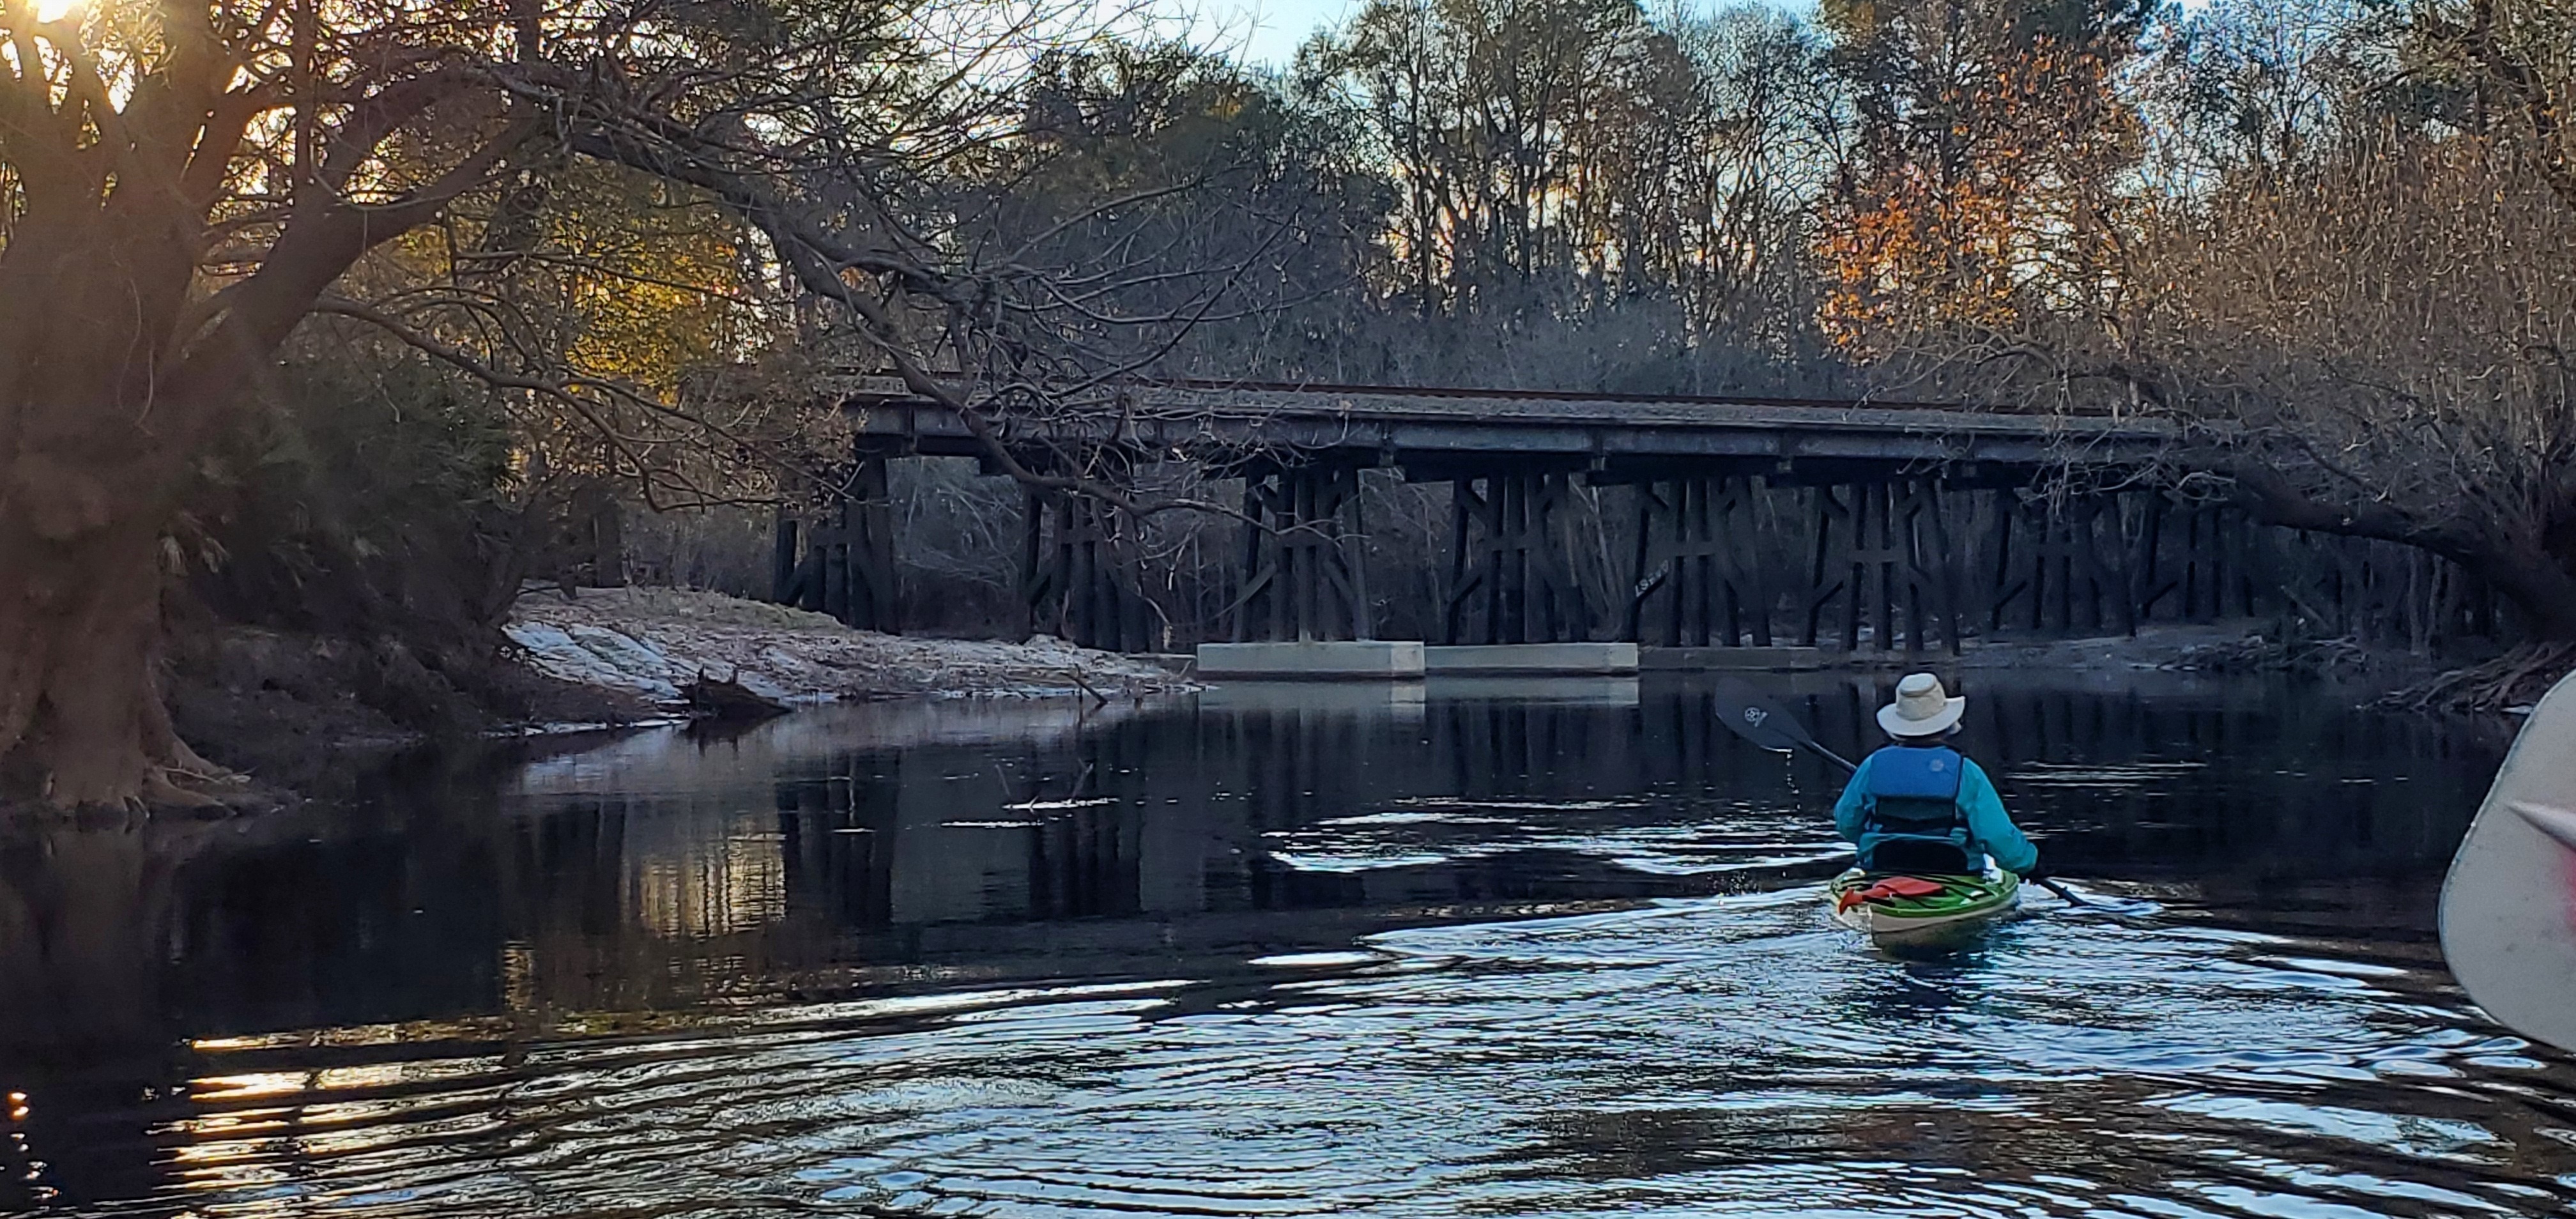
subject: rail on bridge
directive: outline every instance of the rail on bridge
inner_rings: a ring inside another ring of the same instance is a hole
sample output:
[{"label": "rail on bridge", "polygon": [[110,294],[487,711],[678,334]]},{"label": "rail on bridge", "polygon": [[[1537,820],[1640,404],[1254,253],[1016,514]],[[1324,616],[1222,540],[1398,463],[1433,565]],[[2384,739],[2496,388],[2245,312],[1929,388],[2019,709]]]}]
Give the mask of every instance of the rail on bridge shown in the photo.
[{"label": "rail on bridge", "polygon": [[[1383,615],[1369,588],[1361,491],[1365,474],[1450,485],[1449,544],[1427,633],[1446,643],[1534,643],[1614,638],[1672,647],[1800,646],[1956,651],[1970,634],[2122,634],[2151,619],[2201,620],[2289,608],[2318,618],[2399,612],[2419,621],[2493,613],[2482,590],[2415,551],[2259,529],[2227,506],[2189,502],[2132,475],[2169,446],[2165,430],[2137,420],[1967,410],[1938,404],[1172,382],[1128,386],[1115,414],[1041,426],[1006,424],[1002,440],[1027,462],[1112,449],[1143,462],[1180,454],[1242,484],[1243,530],[1220,634],[1238,641],[1372,639]],[[899,630],[886,461],[903,456],[989,457],[955,416],[884,381],[861,384],[844,404],[856,440],[850,492],[800,520],[781,519],[778,597],[871,629]],[[1120,651],[1168,648],[1142,578],[1132,525],[1081,496],[1027,494],[1017,583],[1029,628]],[[1618,538],[1620,570],[1586,581],[1574,535],[1578,516],[1593,543]]]}]

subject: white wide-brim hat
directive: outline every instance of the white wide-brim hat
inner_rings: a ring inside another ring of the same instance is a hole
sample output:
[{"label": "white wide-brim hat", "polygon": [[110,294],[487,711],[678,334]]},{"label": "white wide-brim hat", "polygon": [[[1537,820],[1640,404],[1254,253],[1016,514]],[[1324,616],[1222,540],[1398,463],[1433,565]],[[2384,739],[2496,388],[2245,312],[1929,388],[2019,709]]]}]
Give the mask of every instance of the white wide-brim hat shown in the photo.
[{"label": "white wide-brim hat", "polygon": [[1955,727],[1963,717],[1966,700],[1964,696],[1949,696],[1936,675],[1918,672],[1903,678],[1898,685],[1895,701],[1877,712],[1878,723],[1889,736],[1904,738],[1937,735]]}]

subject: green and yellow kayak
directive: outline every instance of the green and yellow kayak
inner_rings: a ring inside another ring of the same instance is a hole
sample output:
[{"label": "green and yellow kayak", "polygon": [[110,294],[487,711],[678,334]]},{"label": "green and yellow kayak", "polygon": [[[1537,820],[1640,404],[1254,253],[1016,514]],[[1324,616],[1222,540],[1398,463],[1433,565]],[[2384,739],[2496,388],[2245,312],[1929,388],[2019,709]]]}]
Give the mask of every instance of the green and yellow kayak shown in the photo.
[{"label": "green and yellow kayak", "polygon": [[1898,936],[1938,928],[1953,927],[2001,915],[2016,906],[2020,885],[2018,876],[1997,870],[1981,876],[1951,875],[1933,876],[1871,875],[1854,868],[1833,879],[1827,890],[1837,924],[1878,937]]}]

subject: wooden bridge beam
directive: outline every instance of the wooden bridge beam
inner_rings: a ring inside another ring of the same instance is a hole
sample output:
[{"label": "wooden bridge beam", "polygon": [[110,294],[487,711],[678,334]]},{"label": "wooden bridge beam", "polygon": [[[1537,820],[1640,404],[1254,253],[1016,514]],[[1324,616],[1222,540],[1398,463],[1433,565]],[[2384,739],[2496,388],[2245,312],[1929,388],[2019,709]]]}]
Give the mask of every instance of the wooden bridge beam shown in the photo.
[{"label": "wooden bridge beam", "polygon": [[1272,641],[1363,640],[1374,638],[1374,614],[1367,590],[1362,556],[1361,467],[1350,463],[1262,464],[1244,471],[1246,517],[1238,593],[1225,614],[1236,642]]},{"label": "wooden bridge beam", "polygon": [[2000,632],[2014,625],[2038,635],[2135,634],[2143,606],[2157,594],[2143,594],[2141,532],[2154,517],[2124,510],[2119,494],[2079,494],[2053,499],[2004,490],[1993,497],[1994,533],[1986,609],[1988,630]]},{"label": "wooden bridge beam", "polygon": [[1081,646],[1113,651],[1144,651],[1156,646],[1152,607],[1142,594],[1129,524],[1091,496],[1029,490],[1024,495],[1020,580],[1024,635],[1049,634]]},{"label": "wooden bridge beam", "polygon": [[1761,647],[1771,646],[1773,604],[1756,535],[1759,484],[1744,477],[1687,476],[1638,485],[1634,577],[1621,631],[1622,639],[1644,643],[1648,616],[1660,609],[1660,640],[1664,646],[1735,646],[1742,640]]},{"label": "wooden bridge beam", "polygon": [[1574,493],[1576,473],[1561,469],[1513,468],[1453,478],[1452,553],[1450,590],[1442,618],[1444,642],[1495,644],[1581,641],[1591,638],[1591,616],[1559,531]]},{"label": "wooden bridge beam", "polygon": [[1838,604],[1842,648],[1892,651],[1901,637],[1908,652],[1924,652],[1936,636],[1953,655],[1962,650],[1963,632],[1957,601],[1959,556],[1949,526],[1941,481],[1927,477],[1905,477],[1839,487],[1819,485],[1811,494],[1814,511],[1802,640],[1808,646],[1818,646],[1829,609]]},{"label": "wooden bridge beam", "polygon": [[[1119,434],[1015,432],[1025,459],[1169,460],[1166,425],[1220,477],[1249,469],[1241,579],[1221,629],[1238,639],[1364,639],[1377,629],[1360,551],[1359,470],[1394,465],[1410,480],[1453,482],[1447,590],[1428,634],[1458,643],[1586,640],[1598,626],[1668,645],[1764,645],[1776,637],[1886,650],[1959,649],[1968,618],[1987,631],[2126,632],[2155,617],[2198,620],[2296,607],[2334,629],[2402,620],[2409,634],[2495,629],[2491,593],[2443,564],[2425,572],[2360,546],[2294,543],[2230,507],[2191,503],[2145,487],[2038,502],[2027,491],[2062,451],[2049,423],[2023,417],[1852,404],[1608,400],[1550,394],[1196,388],[1166,403],[1196,412],[1159,419],[1150,409]],[[881,631],[899,626],[887,455],[988,455],[944,415],[891,401],[851,407],[863,447],[845,498],[779,524],[772,577],[779,597]],[[1105,647],[1146,648],[1167,632],[1143,592],[1133,529],[1084,503],[1043,496],[1030,499],[1020,566],[1027,625]],[[1635,486],[1634,563],[1626,596],[1586,594],[1599,565],[1569,535],[1588,515],[1584,484]],[[2159,436],[2102,422],[2103,461],[2143,460],[2158,451]]]},{"label": "wooden bridge beam", "polygon": [[882,452],[856,452],[846,485],[832,489],[806,520],[782,511],[778,521],[773,554],[773,597],[777,602],[827,614],[856,629],[897,632],[901,624],[887,458]]}]

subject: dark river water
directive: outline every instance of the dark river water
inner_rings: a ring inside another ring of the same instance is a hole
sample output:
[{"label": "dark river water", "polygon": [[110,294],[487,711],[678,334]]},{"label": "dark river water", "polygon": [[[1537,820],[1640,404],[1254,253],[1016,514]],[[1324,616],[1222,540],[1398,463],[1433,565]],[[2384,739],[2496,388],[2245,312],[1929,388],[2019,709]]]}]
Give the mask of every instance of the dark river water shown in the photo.
[{"label": "dark river water", "polygon": [[[2440,876],[2502,743],[2352,708],[2333,688],[2179,678],[1973,675],[1966,741],[2088,908],[2033,894],[2020,917],[1968,943],[1891,955],[1829,925],[1820,892],[1843,858],[1825,816],[1837,779],[1820,764],[1753,751],[1714,727],[1706,685],[1685,680],[1383,689],[1229,689],[1153,707],[951,702],[817,710],[731,736],[652,731],[534,758],[426,757],[385,776],[361,807],[236,822],[18,828],[0,835],[0,1211],[203,1215],[1477,1215],[2222,1216],[2529,1215],[2576,1211],[2576,1063],[2485,1022],[2441,969],[2431,918]],[[1860,750],[1875,680],[1775,678],[1837,749]]]}]

